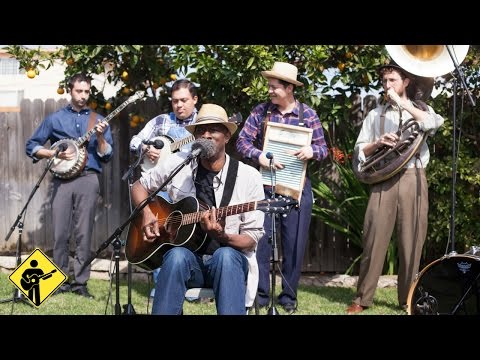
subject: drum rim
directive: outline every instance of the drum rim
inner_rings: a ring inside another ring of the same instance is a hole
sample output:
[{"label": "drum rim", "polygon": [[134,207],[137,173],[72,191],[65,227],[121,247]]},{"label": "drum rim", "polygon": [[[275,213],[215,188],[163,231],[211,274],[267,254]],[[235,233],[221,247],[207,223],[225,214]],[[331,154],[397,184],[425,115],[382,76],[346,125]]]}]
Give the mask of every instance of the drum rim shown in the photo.
[{"label": "drum rim", "polygon": [[411,309],[411,304],[414,291],[419,281],[424,273],[431,267],[435,264],[444,260],[452,258],[462,257],[471,258],[480,261],[480,256],[475,255],[471,254],[460,254],[454,253],[456,254],[448,254],[441,257],[433,261],[428,264],[416,275],[415,279],[410,287],[409,292],[407,298],[407,314],[412,316]]}]

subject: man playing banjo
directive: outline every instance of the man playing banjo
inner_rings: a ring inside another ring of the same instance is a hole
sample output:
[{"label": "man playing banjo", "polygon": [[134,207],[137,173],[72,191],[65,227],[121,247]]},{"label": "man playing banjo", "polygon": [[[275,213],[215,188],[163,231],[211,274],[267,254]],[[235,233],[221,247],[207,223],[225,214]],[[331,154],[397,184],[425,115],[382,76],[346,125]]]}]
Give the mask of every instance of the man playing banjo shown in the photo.
[{"label": "man playing banjo", "polygon": [[[51,203],[54,238],[53,259],[57,266],[61,268],[64,273],[69,275],[69,239],[73,235],[75,243],[75,253],[73,269],[73,277],[59,289],[57,293],[71,291],[76,294],[89,298],[94,298],[87,290],[87,282],[90,276],[90,265],[83,268],[84,263],[89,259],[91,252],[91,240],[93,232],[96,206],[100,189],[99,184],[98,174],[102,172],[102,163],[108,162],[112,158],[113,152],[113,141],[110,128],[102,116],[93,112],[87,105],[91,86],[91,79],[84,74],[76,74],[70,78],[68,86],[71,96],[71,101],[69,105],[47,116],[26,143],[26,154],[36,162],[41,159],[56,157],[59,161],[57,171],[53,166],[52,196]],[[74,146],[75,142],[70,140],[78,138],[94,128],[94,133],[81,149]],[[62,161],[68,164],[73,163],[69,169],[62,168]],[[44,144],[48,141],[55,146],[45,149]]]}]

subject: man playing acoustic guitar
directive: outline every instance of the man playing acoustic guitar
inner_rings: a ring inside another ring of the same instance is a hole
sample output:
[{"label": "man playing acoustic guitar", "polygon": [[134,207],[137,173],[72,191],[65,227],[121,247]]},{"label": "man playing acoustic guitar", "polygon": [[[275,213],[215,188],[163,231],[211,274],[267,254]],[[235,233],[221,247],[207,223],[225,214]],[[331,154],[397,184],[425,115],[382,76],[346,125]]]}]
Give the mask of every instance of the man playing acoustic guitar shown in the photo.
[{"label": "man playing acoustic guitar", "polygon": [[[150,120],[140,132],[132,137],[130,144],[130,151],[133,153],[143,154],[142,170],[146,171],[155,166],[164,157],[168,156],[173,152],[172,148],[174,147],[178,150],[188,152],[194,139],[192,135],[185,128],[185,126],[194,123],[197,113],[196,105],[198,100],[197,89],[194,83],[186,79],[180,79],[173,84],[171,90],[171,100],[172,112],[159,115]],[[163,146],[160,150],[154,146],[145,144],[145,142],[152,141],[157,138]],[[153,271],[154,286],[156,283],[160,268],[158,268]],[[154,287],[150,293],[150,298],[154,296],[155,290]],[[163,196],[168,199],[165,193],[162,192],[157,195]]]},{"label": "man playing acoustic guitar", "polygon": [[[185,246],[173,246],[162,256],[163,262],[156,286],[152,310],[152,314],[181,314],[186,290],[191,287],[212,287],[215,294],[216,307],[219,315],[246,314],[246,308],[253,304],[258,281],[258,269],[255,255],[255,251],[258,241],[264,234],[263,226],[264,214],[259,210],[248,211],[218,219],[217,208],[248,201],[252,202],[265,199],[260,173],[252,167],[237,161],[226,154],[225,147],[238,127],[235,123],[229,122],[226,112],[222,107],[212,104],[204,104],[198,113],[196,122],[185,128],[195,136],[196,140],[192,147],[199,145],[201,149],[200,155],[182,168],[164,188],[174,202],[194,198],[209,206],[210,210],[201,212],[199,218],[200,226],[197,225],[195,231],[201,230],[206,237],[200,248],[194,251]],[[145,173],[132,187],[132,199],[136,207],[159,187],[178,165],[185,161],[189,154],[179,151],[167,158],[149,172]],[[140,220],[142,241],[155,244],[170,234],[169,226],[164,227],[166,219],[158,219],[148,204],[142,211]],[[182,226],[184,222],[172,222],[172,226]],[[178,231],[178,236],[186,235],[184,231]],[[189,240],[190,234],[184,240]]]}]

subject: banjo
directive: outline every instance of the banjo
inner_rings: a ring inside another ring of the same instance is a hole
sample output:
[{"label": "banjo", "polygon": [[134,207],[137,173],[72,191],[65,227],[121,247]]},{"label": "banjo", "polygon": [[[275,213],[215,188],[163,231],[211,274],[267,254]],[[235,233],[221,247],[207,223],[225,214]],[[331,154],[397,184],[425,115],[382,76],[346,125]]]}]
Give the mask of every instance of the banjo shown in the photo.
[{"label": "banjo", "polygon": [[[78,175],[85,167],[87,160],[87,153],[85,144],[95,132],[95,126],[79,139],[63,139],[56,142],[50,147],[55,150],[60,146],[66,150],[73,150],[74,154],[74,158],[70,160],[56,158],[53,160],[53,164],[50,170],[54,176],[64,179],[69,179]],[[144,91],[137,91],[134,95],[129,98],[102,120],[104,122],[108,122],[128,105],[144,97]]]}]

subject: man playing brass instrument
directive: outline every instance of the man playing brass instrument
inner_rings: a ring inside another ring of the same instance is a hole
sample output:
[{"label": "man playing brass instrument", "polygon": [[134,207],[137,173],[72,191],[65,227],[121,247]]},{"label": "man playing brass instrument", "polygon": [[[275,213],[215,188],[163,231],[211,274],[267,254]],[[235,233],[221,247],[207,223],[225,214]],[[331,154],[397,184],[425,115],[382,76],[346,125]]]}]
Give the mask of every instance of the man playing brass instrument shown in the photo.
[{"label": "man playing brass instrument", "polygon": [[[399,172],[385,180],[371,185],[370,195],[363,226],[363,249],[356,295],[351,306],[346,309],[347,314],[358,313],[371,306],[378,281],[382,271],[388,246],[395,226],[397,233],[399,264],[398,279],[398,300],[401,307],[406,308],[409,289],[418,271],[424,242],[426,238],[428,221],[428,187],[425,172],[430,156],[427,144],[423,142],[416,154],[412,157]],[[392,62],[379,68],[379,73],[388,102],[370,111],[363,122],[362,128],[355,145],[355,153],[361,165],[380,148],[394,146],[399,139],[397,132],[402,119],[412,118],[417,121],[420,130],[432,136],[445,120],[431,108],[419,100],[425,99],[430,95],[431,89],[423,94],[419,91],[422,78],[412,75]]]}]

